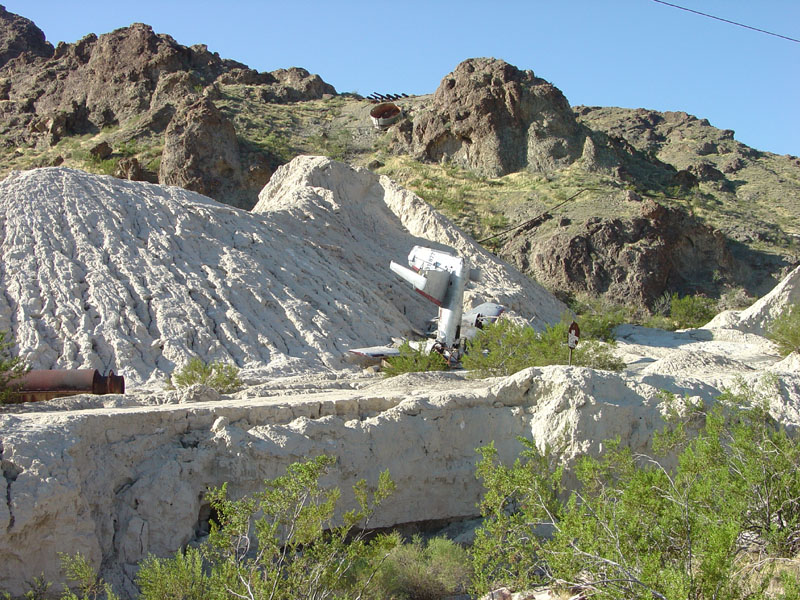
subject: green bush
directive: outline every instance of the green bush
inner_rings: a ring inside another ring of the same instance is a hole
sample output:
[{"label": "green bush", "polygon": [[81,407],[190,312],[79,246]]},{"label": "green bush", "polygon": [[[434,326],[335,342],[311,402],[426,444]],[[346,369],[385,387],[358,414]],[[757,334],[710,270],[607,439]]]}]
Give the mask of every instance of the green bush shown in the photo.
[{"label": "green bush", "polygon": [[207,364],[197,357],[194,357],[180,369],[173,373],[169,380],[169,388],[176,388],[186,387],[196,384],[202,384],[213,388],[221,393],[229,393],[234,391],[242,385],[238,375],[239,371],[234,365],[221,362],[214,362]]},{"label": "green bush", "polygon": [[716,303],[713,299],[698,295],[679,298],[678,294],[674,293],[671,298],[670,309],[670,316],[675,323],[676,328],[682,329],[689,328],[695,328],[703,326],[716,315]]},{"label": "green bush", "polygon": [[786,307],[770,325],[767,332],[767,336],[778,345],[779,351],[784,356],[794,352],[800,352],[800,303],[795,303]]},{"label": "green bush", "polygon": [[113,592],[111,585],[103,581],[85,557],[78,553],[74,555],[60,554],[61,567],[67,579],[77,586],[78,594],[66,588],[60,600],[119,600],[118,596]]},{"label": "green bush", "polygon": [[582,302],[573,302],[573,309],[577,314],[576,320],[580,327],[582,340],[597,340],[609,342],[614,342],[614,329],[621,324],[632,320],[633,315],[628,307],[617,305],[600,298],[596,298]]},{"label": "green bush", "polygon": [[[544,332],[537,332],[531,327],[516,324],[506,319],[501,319],[481,330],[469,344],[467,352],[461,362],[465,369],[472,370],[481,377],[510,375],[528,367],[553,365],[569,363],[569,350],[567,343],[568,323],[561,322],[553,326],[548,325]],[[612,345],[593,340],[580,342],[573,352],[572,365],[612,370],[620,370],[624,368],[624,363],[613,355]]]},{"label": "green bush", "polygon": [[4,404],[15,390],[14,380],[23,376],[28,372],[28,368],[20,358],[12,356],[11,349],[14,344],[13,340],[8,339],[8,332],[0,330],[0,404]]},{"label": "green bush", "polygon": [[389,536],[379,536],[370,542],[366,541],[364,531],[374,510],[394,491],[394,486],[387,472],[381,473],[376,491],[370,495],[363,479],[352,488],[359,508],[343,513],[341,525],[335,525],[333,519],[340,492],[338,488],[326,489],[320,487],[319,480],[336,461],[331,457],[321,457],[289,466],[286,474],[265,483],[264,491],[236,501],[228,497],[226,485],[210,491],[207,496],[218,520],[211,523],[211,532],[200,548],[169,559],[147,558],[137,575],[142,600],[242,598],[270,598],[274,600],[293,600],[299,598],[374,598],[374,573],[396,542]]},{"label": "green bush", "polygon": [[374,577],[376,588],[374,597],[389,600],[436,600],[466,593],[471,576],[471,564],[466,550],[449,539],[442,537],[436,537],[425,543],[416,535],[410,543],[403,544],[398,533],[394,533],[395,544],[380,566]]},{"label": "green bush", "polygon": [[412,347],[407,340],[399,347],[400,355],[386,359],[386,365],[383,370],[384,377],[392,377],[405,373],[414,372],[440,371],[447,370],[449,366],[447,360],[439,353],[434,351],[426,352],[424,345],[419,348]]},{"label": "green bush", "polygon": [[178,552],[172,559],[159,559],[149,555],[140,565],[136,578],[136,582],[140,591],[140,598],[148,600],[211,600],[214,587],[211,578],[206,576],[203,570],[203,557],[200,549],[188,547],[184,553]]},{"label": "green bush", "polygon": [[[486,489],[480,508],[486,519],[471,551],[475,573],[474,592],[483,593],[499,584],[522,590],[547,585],[569,589],[571,595],[581,591],[597,598],[635,600],[738,599],[788,596],[798,588],[797,575],[783,571],[783,596],[769,596],[766,592],[779,564],[800,552],[800,443],[771,421],[763,408],[753,404],[704,412],[696,405],[685,420],[675,420],[654,445],[661,457],[638,456],[621,447],[618,440],[607,442],[600,458],[583,457],[575,466],[576,490],[564,497],[564,471],[549,451],[539,451],[531,441],[524,441],[526,449],[511,468],[499,464],[494,446],[482,447],[478,473]],[[689,435],[693,421],[704,421],[696,436]],[[551,530],[549,538],[533,535],[537,527]]]}]

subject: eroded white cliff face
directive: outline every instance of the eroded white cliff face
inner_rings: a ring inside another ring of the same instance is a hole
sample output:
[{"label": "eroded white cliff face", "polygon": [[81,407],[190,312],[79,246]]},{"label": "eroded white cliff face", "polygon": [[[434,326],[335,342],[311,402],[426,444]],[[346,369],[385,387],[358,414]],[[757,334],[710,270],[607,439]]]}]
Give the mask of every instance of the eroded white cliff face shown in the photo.
[{"label": "eroded white cliff face", "polygon": [[[459,372],[404,375],[387,381],[375,376],[278,378],[225,397],[203,387],[185,391],[141,392],[126,396],[78,397],[12,409],[0,415],[3,476],[0,480],[0,587],[20,595],[32,577],[42,574],[59,582],[58,552],[82,552],[123,592],[132,594],[136,563],[150,553],[167,557],[194,539],[202,522],[205,489],[227,481],[234,497],[259,491],[264,480],[281,474],[289,464],[324,453],[338,460],[324,483],[343,488],[343,507],[353,506],[349,487],[361,477],[375,483],[380,471],[388,469],[398,488],[371,523],[376,526],[474,515],[482,489],[474,474],[477,447],[494,442],[503,461],[511,462],[520,450],[519,436],[552,448],[568,467],[583,454],[600,456],[605,441],[617,437],[637,452],[646,452],[653,433],[663,427],[664,388],[710,404],[727,387],[744,382],[766,393],[774,416],[791,427],[800,426],[800,377],[795,360],[762,353],[758,360],[769,361],[768,370],[754,368],[744,374],[717,365],[719,380],[712,382],[683,361],[672,362],[675,372],[652,379],[652,373],[612,373],[576,367],[532,368],[502,379],[474,380]],[[684,339],[681,353],[691,353],[693,344],[705,344],[698,356],[713,355],[712,342]]]}]

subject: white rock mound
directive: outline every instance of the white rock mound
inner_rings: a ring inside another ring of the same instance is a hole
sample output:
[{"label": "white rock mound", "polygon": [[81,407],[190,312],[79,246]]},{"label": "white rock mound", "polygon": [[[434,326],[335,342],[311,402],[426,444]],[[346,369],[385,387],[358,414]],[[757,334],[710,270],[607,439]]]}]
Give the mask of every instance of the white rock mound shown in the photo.
[{"label": "white rock mound", "polygon": [[787,305],[800,303],[800,266],[798,266],[765,296],[746,309],[739,311],[726,311],[719,314],[703,328],[710,329],[728,328],[761,335],[765,333],[769,325]]},{"label": "white rock mound", "polygon": [[301,157],[280,169],[264,191],[256,213],[243,212],[183,189],[126,181],[64,168],[50,168],[14,173],[0,183],[0,330],[10,330],[19,344],[19,354],[34,368],[90,368],[121,373],[133,384],[160,379],[191,357],[228,361],[266,373],[279,374],[342,368],[348,347],[379,345],[423,329],[434,308],[388,270],[389,260],[403,261],[414,244],[449,245],[484,269],[485,279],[472,293],[481,300],[502,302],[534,322],[556,321],[564,307],[543,289],[486,252],[416,196],[375,175],[324,158]]}]

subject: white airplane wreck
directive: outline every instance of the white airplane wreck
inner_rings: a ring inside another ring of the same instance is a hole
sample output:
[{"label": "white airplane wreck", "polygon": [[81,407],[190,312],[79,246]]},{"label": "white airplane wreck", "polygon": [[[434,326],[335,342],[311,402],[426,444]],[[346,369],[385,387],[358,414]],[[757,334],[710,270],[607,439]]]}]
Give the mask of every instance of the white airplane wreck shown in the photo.
[{"label": "white airplane wreck", "polygon": [[[463,311],[464,290],[470,281],[480,281],[481,271],[471,268],[467,259],[442,251],[415,245],[408,257],[409,268],[392,261],[389,269],[414,286],[416,291],[439,307],[438,317],[432,320],[430,333],[435,334],[430,340],[410,343],[429,352],[435,351],[441,353],[451,365],[457,364],[463,354],[466,340],[471,339],[484,325],[496,321],[506,308],[499,304],[486,302],[466,312]],[[372,359],[380,359],[400,355],[399,349],[391,346],[374,346],[349,350],[355,355]]]}]

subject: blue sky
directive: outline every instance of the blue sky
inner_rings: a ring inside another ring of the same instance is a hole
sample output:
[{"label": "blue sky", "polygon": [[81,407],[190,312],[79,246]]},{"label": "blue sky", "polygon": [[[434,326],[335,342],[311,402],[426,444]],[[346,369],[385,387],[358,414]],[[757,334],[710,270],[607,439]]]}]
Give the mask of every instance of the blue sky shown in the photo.
[{"label": "blue sky", "polygon": [[[431,94],[444,76],[466,57],[493,56],[536,73],[561,89],[573,106],[578,104],[684,111],[709,120],[716,127],[736,130],[736,139],[758,149],[783,154],[800,155],[800,44],[702,17],[648,0],[538,0],[498,2],[415,0],[371,1],[229,0],[225,2],[170,0],[129,2],[46,0],[0,0],[8,10],[34,20],[54,45],[59,41],[74,42],[89,33],[100,34],[141,21],[187,45],[202,43],[225,58],[235,59],[261,71],[298,65],[318,74],[340,92]],[[800,40],[800,1],[791,0],[671,0],[676,4]]]}]

